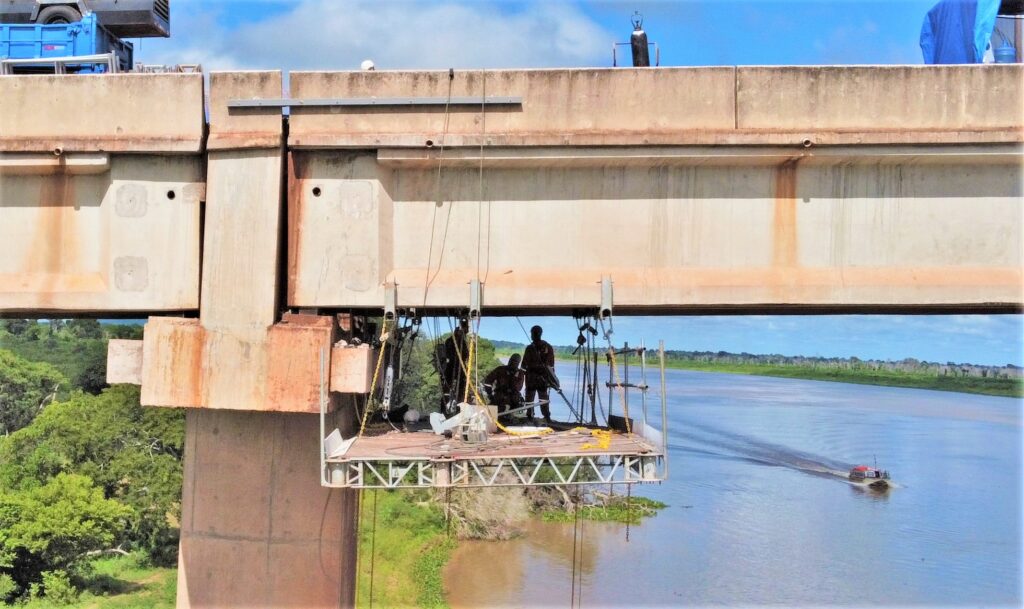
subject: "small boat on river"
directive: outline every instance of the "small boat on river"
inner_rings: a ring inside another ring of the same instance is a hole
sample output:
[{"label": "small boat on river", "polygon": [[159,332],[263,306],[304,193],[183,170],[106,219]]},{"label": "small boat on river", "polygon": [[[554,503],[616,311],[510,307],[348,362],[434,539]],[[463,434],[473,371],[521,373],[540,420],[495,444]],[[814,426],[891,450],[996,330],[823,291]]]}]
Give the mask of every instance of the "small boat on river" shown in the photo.
[{"label": "small boat on river", "polygon": [[849,476],[849,480],[856,484],[863,485],[875,490],[883,490],[887,489],[891,486],[890,475],[888,471],[862,465],[857,465],[850,470]]}]

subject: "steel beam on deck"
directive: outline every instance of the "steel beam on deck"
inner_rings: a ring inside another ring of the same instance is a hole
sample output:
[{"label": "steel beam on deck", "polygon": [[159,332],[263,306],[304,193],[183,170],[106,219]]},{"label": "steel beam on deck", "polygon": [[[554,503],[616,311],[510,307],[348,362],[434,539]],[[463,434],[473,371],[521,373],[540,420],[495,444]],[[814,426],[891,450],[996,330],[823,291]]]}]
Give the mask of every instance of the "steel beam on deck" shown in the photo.
[{"label": "steel beam on deck", "polygon": [[400,107],[441,106],[455,107],[506,106],[515,106],[522,105],[522,96],[492,96],[487,98],[475,97],[384,97],[293,99],[289,98],[243,99],[228,100],[227,108],[275,108],[298,107],[352,107],[356,108],[377,107],[395,108]]}]

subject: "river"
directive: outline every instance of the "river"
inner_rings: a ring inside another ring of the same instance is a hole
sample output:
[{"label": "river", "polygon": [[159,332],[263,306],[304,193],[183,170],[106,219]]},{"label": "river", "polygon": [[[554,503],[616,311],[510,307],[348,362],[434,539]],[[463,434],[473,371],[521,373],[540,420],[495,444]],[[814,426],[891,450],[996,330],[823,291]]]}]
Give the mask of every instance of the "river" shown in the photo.
[{"label": "river", "polygon": [[[996,606],[1021,604],[1022,400],[922,390],[674,370],[666,371],[670,437],[670,478],[665,484],[636,486],[633,493],[662,500],[670,506],[627,533],[624,525],[588,522],[583,526],[581,606],[762,605],[953,605]],[[453,608],[493,606],[570,606],[574,539],[572,524],[530,523],[525,536],[506,542],[461,542],[446,570],[447,597]],[[876,457],[879,466],[890,470],[899,487],[883,494],[863,491],[831,473],[860,463],[871,465]],[[561,379],[573,378],[569,370],[560,370]]]}]

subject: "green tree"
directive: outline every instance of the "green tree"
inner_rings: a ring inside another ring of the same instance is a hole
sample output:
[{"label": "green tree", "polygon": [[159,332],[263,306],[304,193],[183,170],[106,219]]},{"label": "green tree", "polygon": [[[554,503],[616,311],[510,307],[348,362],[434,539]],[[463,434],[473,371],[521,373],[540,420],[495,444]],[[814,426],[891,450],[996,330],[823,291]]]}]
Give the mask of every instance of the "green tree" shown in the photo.
[{"label": "green tree", "polygon": [[9,319],[0,321],[0,328],[2,328],[13,335],[23,335],[28,330],[30,326],[36,324],[33,321],[25,319]]},{"label": "green tree", "polygon": [[[64,385],[66,389],[77,387],[92,393],[97,393],[107,386],[105,382],[106,354],[106,338],[76,338],[66,329],[50,335],[46,324],[34,324],[22,334],[0,334],[0,349],[8,349],[20,357],[35,362],[46,362],[57,368],[72,383]],[[68,392],[64,391],[59,397],[66,397]]]},{"label": "green tree", "polygon": [[0,492],[0,572],[7,574],[23,592],[32,584],[42,582],[42,573],[49,571],[73,571],[89,552],[110,547],[131,514],[131,509],[114,500],[106,499],[102,490],[94,485],[88,477],[74,474],[59,474],[44,485],[25,490]]},{"label": "green tree", "polygon": [[76,338],[83,338],[98,339],[104,337],[104,333],[98,320],[92,319],[72,319],[67,322],[66,327],[70,334]]},{"label": "green tree", "polygon": [[64,473],[88,476],[102,491],[105,497],[118,500],[133,508],[133,514],[118,536],[118,544],[146,550],[159,563],[173,562],[177,543],[182,477],[181,461],[184,441],[184,414],[179,410],[141,408],[139,401],[139,388],[129,386],[115,386],[96,396],[78,393],[65,402],[51,404],[32,424],[13,434],[0,445],[0,488],[24,490],[47,484],[50,479]]},{"label": "green tree", "polygon": [[[402,356],[406,358],[403,365],[403,375],[396,391],[396,403],[418,410],[422,413],[437,411],[441,402],[441,393],[439,379],[434,360],[436,351],[451,334],[444,334],[437,341],[429,340],[421,340],[414,343],[411,350],[408,346]],[[478,370],[481,381],[493,368],[501,364],[495,355],[494,345],[487,339],[479,338],[473,373],[474,379]]]},{"label": "green tree", "polygon": [[6,350],[0,350],[0,436],[7,435],[29,424],[42,409],[55,398],[60,388],[68,386],[68,382],[56,368],[48,364],[27,361]]},{"label": "green tree", "polygon": [[107,337],[113,339],[128,339],[139,340],[143,338],[143,324],[108,324],[103,326],[104,331]]},{"label": "green tree", "polygon": [[82,350],[80,370],[73,380],[76,387],[94,395],[99,393],[109,386],[106,381],[106,349],[87,348]]}]

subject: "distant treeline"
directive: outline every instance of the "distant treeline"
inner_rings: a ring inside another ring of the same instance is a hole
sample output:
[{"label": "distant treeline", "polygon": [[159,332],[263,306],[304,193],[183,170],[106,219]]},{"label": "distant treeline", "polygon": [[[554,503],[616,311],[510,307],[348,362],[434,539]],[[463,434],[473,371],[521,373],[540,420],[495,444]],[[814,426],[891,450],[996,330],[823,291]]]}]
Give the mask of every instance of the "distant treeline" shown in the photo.
[{"label": "distant treeline", "polygon": [[[899,360],[884,360],[830,357],[792,356],[777,354],[761,354],[702,351],[666,350],[667,364],[690,362],[704,364],[720,364],[730,366],[791,366],[795,367],[876,372],[896,372],[942,376],[1009,379],[1024,379],[1024,368],[1011,364],[996,366],[949,362],[941,363],[918,360],[914,358],[906,358]],[[525,348],[525,344],[508,341],[490,340],[500,353],[520,352]],[[570,359],[574,357],[575,346],[555,346],[556,356],[561,359]]]},{"label": "distant treeline", "polygon": [[1015,379],[1022,377],[1023,368],[1010,364],[1003,366],[988,366],[972,364],[948,362],[944,364],[918,360],[914,358],[906,358],[899,360],[863,360],[857,357],[841,358],[810,357],[804,356],[786,356],[777,354],[763,355],[744,353],[737,354],[721,351],[715,352],[683,351],[666,351],[667,361],[679,360],[708,363],[718,363],[734,365],[755,365],[788,366],[876,372],[877,371],[964,377]]},{"label": "distant treeline", "polygon": [[[900,360],[863,360],[857,357],[841,358],[751,354],[745,353],[670,350],[666,352],[666,367],[700,371],[782,377],[951,391],[1010,397],[1024,397],[1024,370],[1016,365],[993,366],[948,362],[944,364],[908,358]],[[505,341],[492,341],[499,355],[505,356],[523,350],[524,344]],[[555,346],[558,359],[574,359],[575,346]],[[649,353],[649,363],[654,355]]]}]

